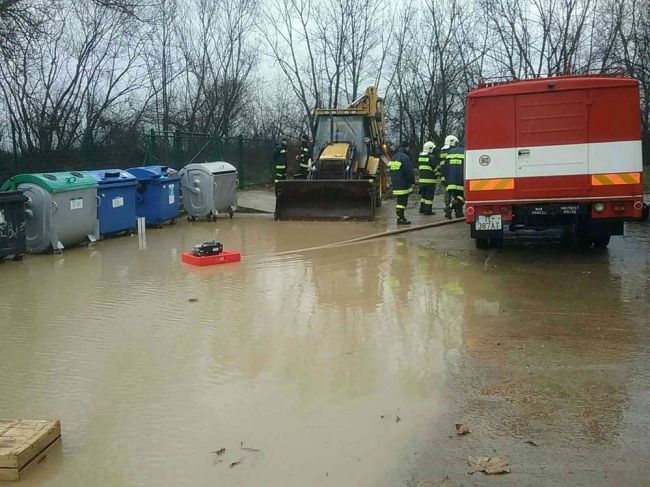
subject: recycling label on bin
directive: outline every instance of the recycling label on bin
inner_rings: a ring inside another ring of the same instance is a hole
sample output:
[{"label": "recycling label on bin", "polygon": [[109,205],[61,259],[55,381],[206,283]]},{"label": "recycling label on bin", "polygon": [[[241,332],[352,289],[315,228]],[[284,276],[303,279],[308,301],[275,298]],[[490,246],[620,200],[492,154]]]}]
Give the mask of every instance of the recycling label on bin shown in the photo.
[{"label": "recycling label on bin", "polygon": [[82,197],[78,197],[76,198],[72,198],[70,201],[70,209],[73,210],[82,209],[83,207],[83,199]]},{"label": "recycling label on bin", "polygon": [[114,208],[118,208],[123,206],[124,204],[124,198],[120,196],[121,197],[116,197],[112,199],[112,207]]},{"label": "recycling label on bin", "polygon": [[175,203],[174,187],[173,183],[172,185],[169,185],[169,205],[171,205]]}]

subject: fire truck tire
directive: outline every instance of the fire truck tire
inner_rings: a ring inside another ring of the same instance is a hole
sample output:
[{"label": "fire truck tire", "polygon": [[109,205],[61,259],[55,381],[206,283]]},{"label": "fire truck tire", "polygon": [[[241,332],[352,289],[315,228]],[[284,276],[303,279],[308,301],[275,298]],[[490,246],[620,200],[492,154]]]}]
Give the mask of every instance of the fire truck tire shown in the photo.
[{"label": "fire truck tire", "polygon": [[476,238],[475,241],[476,248],[482,250],[486,250],[490,248],[490,240],[487,238]]},{"label": "fire truck tire", "polygon": [[597,237],[593,239],[593,243],[595,248],[600,249],[605,249],[609,245],[611,238],[611,236],[605,236],[601,237]]},{"label": "fire truck tire", "polygon": [[578,246],[581,248],[587,249],[591,248],[594,242],[594,240],[583,236],[578,236],[577,239]]},{"label": "fire truck tire", "polygon": [[572,247],[574,244],[575,235],[574,234],[570,229],[565,229],[562,233],[561,237],[560,238],[560,242],[563,247],[568,248]]}]

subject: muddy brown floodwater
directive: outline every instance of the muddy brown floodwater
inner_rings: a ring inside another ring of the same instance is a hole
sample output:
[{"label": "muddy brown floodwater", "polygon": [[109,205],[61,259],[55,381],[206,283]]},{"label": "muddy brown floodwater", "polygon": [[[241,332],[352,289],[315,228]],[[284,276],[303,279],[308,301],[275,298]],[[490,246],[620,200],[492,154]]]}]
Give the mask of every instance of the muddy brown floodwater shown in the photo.
[{"label": "muddy brown floodwater", "polygon": [[[349,239],[381,230],[382,223],[277,223],[264,216],[239,216],[215,223],[182,223],[162,230],[147,230],[147,249],[140,248],[137,236],[111,239],[91,248],[68,249],[60,256],[35,256],[0,266],[0,418],[62,419],[64,445],[17,485],[88,486],[249,486],[403,486],[455,485],[644,485],[650,463],[649,366],[650,227],[630,224],[627,238],[616,238],[608,251],[584,253],[550,244],[509,243],[501,252],[474,250],[463,224],[341,247],[280,255],[275,252]],[[180,263],[180,253],[198,241],[217,238],[245,255],[242,263],[194,269]],[[498,478],[467,474],[468,455],[508,456],[513,472]],[[454,427],[456,422],[468,423],[473,433],[457,438]]]}]

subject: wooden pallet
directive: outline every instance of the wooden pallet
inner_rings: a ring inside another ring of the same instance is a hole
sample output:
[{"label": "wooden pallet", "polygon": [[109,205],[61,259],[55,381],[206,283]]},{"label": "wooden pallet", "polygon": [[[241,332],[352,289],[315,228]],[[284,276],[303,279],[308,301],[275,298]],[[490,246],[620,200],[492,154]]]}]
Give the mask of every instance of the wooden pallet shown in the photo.
[{"label": "wooden pallet", "polygon": [[19,480],[27,468],[40,462],[54,446],[60,442],[61,432],[60,421],[25,420],[0,420],[0,480]]}]

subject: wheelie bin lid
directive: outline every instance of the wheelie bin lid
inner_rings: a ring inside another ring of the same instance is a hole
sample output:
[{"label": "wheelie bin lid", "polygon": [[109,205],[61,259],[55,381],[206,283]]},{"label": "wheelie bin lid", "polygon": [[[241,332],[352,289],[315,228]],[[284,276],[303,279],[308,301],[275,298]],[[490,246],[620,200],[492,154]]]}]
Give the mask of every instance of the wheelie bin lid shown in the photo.
[{"label": "wheelie bin lid", "polygon": [[233,165],[227,162],[223,161],[219,161],[215,162],[209,162],[195,163],[189,164],[182,169],[186,171],[194,169],[201,169],[206,171],[212,174],[220,174],[237,173],[237,168]]},{"label": "wheelie bin lid", "polygon": [[126,171],[136,177],[140,181],[165,180],[176,180],[180,179],[177,171],[173,168],[166,166],[158,166],[147,166],[128,168]]},{"label": "wheelie bin lid", "polygon": [[135,176],[123,170],[117,169],[103,169],[105,170],[83,171],[83,173],[91,177],[101,186],[109,186],[113,187],[118,186],[136,186],[138,180]]},{"label": "wheelie bin lid", "polygon": [[0,204],[8,203],[25,202],[29,199],[24,195],[22,191],[7,191],[5,192],[0,192]]},{"label": "wheelie bin lid", "polygon": [[20,174],[12,177],[8,180],[0,187],[0,191],[12,191],[17,189],[20,184],[29,183],[37,185],[52,193],[64,192],[81,189],[94,188],[98,186],[97,182],[89,176],[77,171],[69,172],[42,173]]}]

